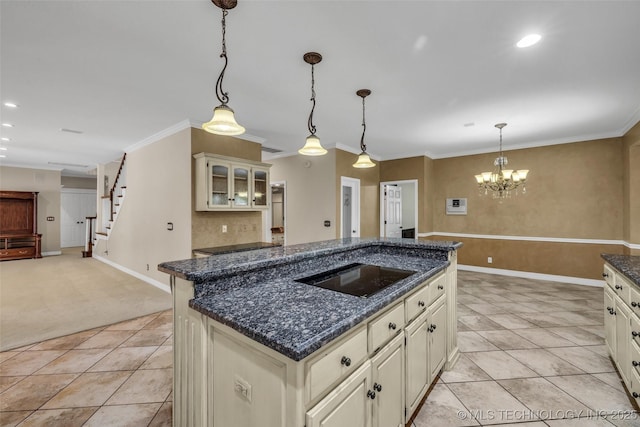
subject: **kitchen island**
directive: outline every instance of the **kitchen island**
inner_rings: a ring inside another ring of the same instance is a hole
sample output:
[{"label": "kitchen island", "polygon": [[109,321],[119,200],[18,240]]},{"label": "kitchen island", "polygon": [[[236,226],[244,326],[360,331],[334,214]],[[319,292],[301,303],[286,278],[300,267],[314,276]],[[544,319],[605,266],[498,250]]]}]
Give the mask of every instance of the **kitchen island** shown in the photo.
[{"label": "kitchen island", "polygon": [[[460,243],[403,239],[345,239],[308,244],[272,248],[164,263],[158,269],[170,274],[174,303],[174,425],[310,427],[314,425],[400,426],[410,419],[439,371],[453,366],[458,356],[456,333],[456,251]],[[346,269],[339,283],[350,283],[361,273],[350,265],[356,264],[404,272],[408,275],[363,297],[300,282],[304,278],[335,269]]]}]

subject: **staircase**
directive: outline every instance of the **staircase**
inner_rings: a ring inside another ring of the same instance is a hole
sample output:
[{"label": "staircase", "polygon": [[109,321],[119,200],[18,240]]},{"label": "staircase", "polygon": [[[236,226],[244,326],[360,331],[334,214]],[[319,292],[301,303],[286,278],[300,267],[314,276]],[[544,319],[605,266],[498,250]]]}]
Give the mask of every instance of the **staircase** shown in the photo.
[{"label": "staircase", "polygon": [[96,232],[95,235],[96,239],[108,239],[115,224],[119,212],[123,204],[126,192],[126,169],[125,165],[126,157],[126,152],[123,157],[109,194],[102,197],[102,203],[101,230]]}]

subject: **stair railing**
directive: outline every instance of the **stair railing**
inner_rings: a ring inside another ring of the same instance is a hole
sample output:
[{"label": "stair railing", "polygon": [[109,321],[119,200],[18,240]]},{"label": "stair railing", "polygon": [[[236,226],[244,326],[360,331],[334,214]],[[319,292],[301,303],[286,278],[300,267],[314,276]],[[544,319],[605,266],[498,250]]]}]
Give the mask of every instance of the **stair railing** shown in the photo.
[{"label": "stair railing", "polygon": [[124,153],[123,157],[121,162],[112,187],[111,188],[109,193],[110,203],[110,221],[113,221],[113,217],[115,209],[114,208],[114,195],[118,186],[120,177],[122,173],[126,158],[126,153]]}]

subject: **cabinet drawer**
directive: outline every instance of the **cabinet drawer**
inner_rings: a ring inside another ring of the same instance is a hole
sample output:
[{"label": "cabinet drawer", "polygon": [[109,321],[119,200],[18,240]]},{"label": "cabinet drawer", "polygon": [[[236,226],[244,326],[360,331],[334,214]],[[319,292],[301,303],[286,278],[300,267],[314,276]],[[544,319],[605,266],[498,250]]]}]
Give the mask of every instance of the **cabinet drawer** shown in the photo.
[{"label": "cabinet drawer", "polygon": [[369,322],[368,329],[369,352],[372,352],[379,348],[392,338],[403,330],[405,322],[404,304],[398,304],[373,321]]},{"label": "cabinet drawer", "polygon": [[445,294],[446,276],[443,274],[434,280],[429,284],[429,304],[434,302],[441,296]]},{"label": "cabinet drawer", "polygon": [[311,360],[307,364],[306,374],[307,396],[307,402],[316,398],[335,382],[342,377],[355,370],[367,356],[367,329],[364,327],[349,337],[335,345],[323,350]]},{"label": "cabinet drawer", "polygon": [[23,247],[21,248],[0,249],[0,258],[26,257],[31,257],[35,256],[35,247]]},{"label": "cabinet drawer", "polygon": [[606,283],[612,288],[614,287],[614,280],[615,274],[613,269],[606,264],[604,266],[603,278],[604,277]]},{"label": "cabinet drawer", "polygon": [[428,304],[429,300],[429,287],[425,282],[419,290],[407,298],[405,300],[405,307],[406,323],[407,323],[425,310]]},{"label": "cabinet drawer", "polygon": [[629,295],[631,286],[630,282],[625,279],[621,274],[617,273],[615,274],[614,289],[615,293],[623,300],[625,304],[630,305],[630,297]]}]

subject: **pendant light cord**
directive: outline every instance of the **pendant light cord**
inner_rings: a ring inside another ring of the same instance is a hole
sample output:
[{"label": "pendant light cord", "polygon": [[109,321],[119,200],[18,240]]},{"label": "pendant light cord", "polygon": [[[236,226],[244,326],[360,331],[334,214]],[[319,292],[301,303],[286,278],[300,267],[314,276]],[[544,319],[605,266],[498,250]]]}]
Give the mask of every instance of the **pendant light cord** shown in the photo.
[{"label": "pendant light cord", "polygon": [[216,85],[216,94],[217,98],[222,104],[226,106],[229,100],[228,93],[223,91],[222,85],[224,74],[226,70],[228,64],[228,60],[226,48],[226,42],[225,38],[226,34],[226,17],[228,13],[227,9],[223,9],[222,24],[222,52],[220,56],[225,61],[224,66],[217,80]]},{"label": "pendant light cord", "polygon": [[366,146],[364,142],[364,138],[366,130],[365,115],[365,98],[363,95],[362,99],[363,111],[363,118],[362,122],[363,130],[360,143],[360,147],[362,152],[366,152]]},{"label": "pendant light cord", "polygon": [[315,125],[313,125],[313,115],[316,104],[315,96],[316,98],[314,87],[315,80],[314,79],[314,64],[311,64],[311,77],[312,75],[311,84],[311,94],[312,108],[309,116],[308,123],[308,129],[311,135],[315,135],[316,129]]}]

